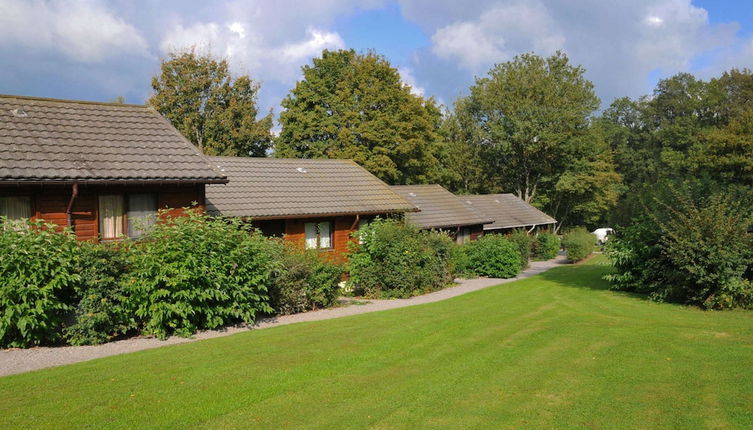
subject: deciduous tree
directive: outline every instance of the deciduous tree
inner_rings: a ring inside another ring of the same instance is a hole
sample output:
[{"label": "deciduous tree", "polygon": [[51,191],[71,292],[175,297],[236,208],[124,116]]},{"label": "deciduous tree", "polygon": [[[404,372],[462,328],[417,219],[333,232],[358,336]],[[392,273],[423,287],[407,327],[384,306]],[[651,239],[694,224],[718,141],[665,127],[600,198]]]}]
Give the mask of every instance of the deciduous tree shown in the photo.
[{"label": "deciduous tree", "polygon": [[248,156],[265,156],[272,143],[272,112],[258,120],[257,99],[259,84],[246,75],[235,78],[230,74],[227,59],[218,60],[207,54],[199,54],[194,50],[170,53],[166,59],[162,61],[160,74],[152,78],[153,95],[148,103],[164,116],[187,138],[199,147],[202,152],[208,155]]},{"label": "deciduous tree", "polygon": [[352,50],[324,51],[320,58],[314,59],[312,65],[303,66],[303,77],[281,103],[285,109],[280,115],[281,133],[275,144],[275,155],[281,157],[316,158],[347,158],[352,159],[384,181],[394,184],[425,183],[435,181],[441,174],[442,169],[437,160],[441,142],[438,132],[442,114],[432,99],[426,99],[411,93],[411,88],[402,82],[398,71],[383,57],[373,53],[359,54]]}]

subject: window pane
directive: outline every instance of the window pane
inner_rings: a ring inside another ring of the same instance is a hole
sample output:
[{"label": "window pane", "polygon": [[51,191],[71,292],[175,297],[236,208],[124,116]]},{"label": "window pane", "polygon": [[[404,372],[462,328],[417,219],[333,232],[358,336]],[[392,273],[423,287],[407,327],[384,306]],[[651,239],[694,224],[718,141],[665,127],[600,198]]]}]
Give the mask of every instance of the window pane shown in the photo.
[{"label": "window pane", "polygon": [[156,222],[157,200],[155,194],[132,194],[128,196],[128,213],[127,211],[128,236],[134,238],[143,236]]},{"label": "window pane", "polygon": [[124,212],[122,195],[101,195],[99,198],[99,226],[101,236],[105,239],[110,239],[119,237],[123,235],[123,216]]},{"label": "window pane", "polygon": [[322,222],[318,224],[319,230],[319,238],[320,248],[331,248],[331,222]]},{"label": "window pane", "polygon": [[305,249],[313,249],[317,248],[317,223],[305,223]]},{"label": "window pane", "polygon": [[16,220],[27,219],[31,217],[31,200],[29,196],[16,196],[12,197],[0,197],[0,216],[4,216],[11,220]]}]

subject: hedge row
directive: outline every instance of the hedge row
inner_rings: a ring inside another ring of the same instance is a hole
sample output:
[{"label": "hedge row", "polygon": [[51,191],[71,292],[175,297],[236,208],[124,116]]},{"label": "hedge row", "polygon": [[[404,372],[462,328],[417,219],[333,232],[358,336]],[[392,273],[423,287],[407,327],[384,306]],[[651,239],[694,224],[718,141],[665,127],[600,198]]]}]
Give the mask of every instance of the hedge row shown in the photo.
[{"label": "hedge row", "polygon": [[55,226],[37,220],[22,224],[0,220],[0,280],[0,347],[23,347],[61,342],[77,345],[102,343],[124,334],[149,334],[163,338],[172,334],[187,336],[201,329],[214,329],[234,323],[253,323],[259,315],[295,312],[333,305],[337,297],[342,269],[283,245],[281,241],[268,239],[238,220],[208,217],[189,209],[187,216],[170,219],[155,226],[143,241],[95,244],[78,242],[70,232],[54,233]]}]

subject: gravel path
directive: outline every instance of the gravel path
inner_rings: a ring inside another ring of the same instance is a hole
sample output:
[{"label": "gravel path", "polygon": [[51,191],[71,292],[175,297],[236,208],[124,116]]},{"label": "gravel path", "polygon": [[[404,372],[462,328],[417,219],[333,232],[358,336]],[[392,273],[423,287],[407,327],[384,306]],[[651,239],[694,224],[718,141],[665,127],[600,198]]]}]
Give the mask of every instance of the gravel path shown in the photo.
[{"label": "gravel path", "polygon": [[407,299],[385,300],[368,300],[368,304],[358,304],[291,315],[262,319],[253,326],[240,326],[200,332],[191,338],[171,337],[163,341],[155,338],[138,337],[92,346],[38,347],[37,348],[0,350],[0,376],[15,374],[51,367],[91,360],[98,358],[175,344],[193,342],[198,340],[226,336],[240,332],[302,322],[322,320],[441,301],[481,289],[533,276],[565,263],[565,258],[561,256],[551,260],[540,262],[531,262],[530,267],[515,278],[507,279],[485,278],[458,280],[458,285],[428,294]]}]

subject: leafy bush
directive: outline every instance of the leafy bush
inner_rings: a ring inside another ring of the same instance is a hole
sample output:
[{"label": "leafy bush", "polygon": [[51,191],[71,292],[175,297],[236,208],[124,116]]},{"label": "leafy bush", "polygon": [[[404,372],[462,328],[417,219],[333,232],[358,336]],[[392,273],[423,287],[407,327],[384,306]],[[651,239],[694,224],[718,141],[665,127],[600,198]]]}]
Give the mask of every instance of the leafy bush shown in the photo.
[{"label": "leafy bush", "polygon": [[505,237],[500,235],[491,234],[483,236],[479,239],[466,245],[466,249],[470,262],[470,269],[478,275],[499,278],[510,278],[516,276],[519,272],[521,268],[521,261],[520,248]]},{"label": "leafy bush", "polygon": [[445,287],[453,278],[451,260],[453,242],[445,233],[420,231],[415,227],[396,220],[385,220],[377,219],[361,229],[358,233],[362,243],[349,243],[348,269],[350,274],[349,282],[353,287],[355,293],[371,297],[408,297]]},{"label": "leafy bush", "polygon": [[471,267],[471,261],[468,249],[471,244],[465,244],[463,245],[457,245],[452,248],[450,260],[452,271],[457,277],[464,278],[474,278],[478,276]]},{"label": "leafy bush", "polygon": [[532,254],[534,242],[535,239],[527,234],[526,230],[517,230],[507,235],[507,239],[517,247],[520,255],[520,259],[521,269],[526,269],[529,265],[529,261]]},{"label": "leafy bush", "polygon": [[565,249],[568,260],[575,262],[583,260],[592,254],[595,248],[596,240],[596,236],[588,231],[583,227],[575,227],[565,234],[562,240],[562,247]]},{"label": "leafy bush", "polygon": [[537,235],[535,245],[535,258],[539,260],[548,260],[554,258],[558,255],[560,248],[560,240],[557,235],[547,232],[542,232]]},{"label": "leafy bush", "polygon": [[37,221],[11,221],[0,217],[0,296],[0,347],[25,347],[59,341],[65,317],[74,304],[74,287],[81,277],[76,273],[78,254],[77,241],[68,230],[61,234],[55,232],[56,225]]},{"label": "leafy bush", "polygon": [[736,307],[753,307],[753,237],[749,232],[753,222],[751,200],[748,195],[740,195],[731,189],[709,193],[707,189],[690,184],[675,185],[669,192],[659,192],[648,215],[635,219],[632,225],[619,231],[614,239],[609,241],[606,249],[616,270],[606,277],[616,289],[647,293],[652,299],[660,301],[677,301],[706,308],[721,309]]},{"label": "leafy bush", "polygon": [[78,270],[80,280],[75,289],[78,302],[73,323],[64,330],[66,340],[73,345],[87,345],[103,343],[118,335],[124,334],[135,328],[135,321],[126,305],[128,296],[122,281],[127,269],[129,242],[96,244],[84,242],[79,245],[80,255]]},{"label": "leafy bush", "polygon": [[290,314],[332,306],[336,302],[340,292],[339,284],[343,271],[341,266],[322,260],[315,251],[304,251],[291,247],[287,247],[281,256],[281,267],[274,279],[270,292],[271,306],[278,314]]},{"label": "leafy bush", "polygon": [[155,225],[147,236],[130,255],[131,269],[126,280],[126,287],[130,295],[129,301],[145,332],[163,338],[172,333],[186,337],[199,329],[214,329],[235,322],[253,323],[258,313],[270,313],[274,310],[269,305],[268,292],[279,264],[276,258],[279,252],[277,242],[268,240],[238,219],[209,218],[195,210],[186,210],[187,216],[168,219]]}]

